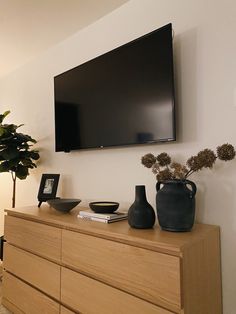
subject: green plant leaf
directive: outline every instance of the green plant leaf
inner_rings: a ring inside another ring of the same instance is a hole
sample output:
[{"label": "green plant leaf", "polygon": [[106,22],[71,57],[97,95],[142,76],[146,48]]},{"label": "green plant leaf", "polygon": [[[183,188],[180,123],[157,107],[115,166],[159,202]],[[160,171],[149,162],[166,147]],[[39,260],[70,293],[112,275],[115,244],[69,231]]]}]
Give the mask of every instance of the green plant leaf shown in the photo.
[{"label": "green plant leaf", "polygon": [[9,163],[6,161],[2,162],[0,164],[0,172],[9,172],[10,170]]},{"label": "green plant leaf", "polygon": [[0,116],[0,123],[2,123],[2,122],[6,116],[10,113],[9,109],[8,111],[6,111],[2,114]]},{"label": "green plant leaf", "polygon": [[1,126],[0,129],[0,137],[1,137],[5,136],[3,135],[6,134],[6,129],[5,128]]},{"label": "green plant leaf", "polygon": [[15,172],[16,173],[16,177],[20,179],[21,180],[26,179],[26,178],[29,174],[28,169],[29,168],[22,165],[18,165],[18,166]]},{"label": "green plant leaf", "polygon": [[37,141],[27,134],[19,133],[16,130],[24,124],[17,125],[13,124],[4,124],[2,123],[4,119],[11,111],[7,111],[0,115],[0,172],[10,172],[15,173],[16,177],[22,180],[26,178],[29,174],[29,170],[37,167],[33,160],[39,160],[39,154],[37,150],[32,150],[31,146],[37,142]]},{"label": "green plant leaf", "polygon": [[32,158],[34,160],[38,160],[40,157],[38,152],[37,151],[33,151],[31,152],[30,153],[30,158]]},{"label": "green plant leaf", "polygon": [[23,143],[28,142],[36,143],[37,141],[32,138],[31,136],[20,133],[16,133],[16,138]]},{"label": "green plant leaf", "polygon": [[9,146],[9,147],[1,151],[0,155],[2,155],[0,156],[6,160],[10,160],[18,157],[19,155],[19,153],[16,147],[14,146]]},{"label": "green plant leaf", "polygon": [[22,165],[27,167],[30,168],[36,168],[37,167],[36,164],[31,161],[32,160],[28,158],[26,159],[21,159],[21,161]]},{"label": "green plant leaf", "polygon": [[10,133],[14,133],[16,131],[17,127],[17,125],[11,124],[6,124],[8,125],[4,125],[5,129]]}]

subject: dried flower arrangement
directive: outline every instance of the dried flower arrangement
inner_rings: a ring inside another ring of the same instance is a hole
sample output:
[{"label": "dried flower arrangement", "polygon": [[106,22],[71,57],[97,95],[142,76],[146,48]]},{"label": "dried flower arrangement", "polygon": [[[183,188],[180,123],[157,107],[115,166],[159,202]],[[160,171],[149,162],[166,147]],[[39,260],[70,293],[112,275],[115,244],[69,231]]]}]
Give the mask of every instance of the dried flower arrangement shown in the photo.
[{"label": "dried flower arrangement", "polygon": [[196,155],[190,157],[187,161],[185,165],[172,161],[170,156],[166,152],[161,153],[156,157],[150,153],[145,155],[141,158],[141,162],[144,166],[148,168],[152,168],[152,171],[156,176],[157,181],[162,181],[178,179],[183,180],[187,179],[190,175],[204,168],[212,168],[217,158],[224,161],[229,161],[235,158],[236,153],[233,145],[226,143],[216,148],[216,153],[209,149],[205,149],[201,151]]}]

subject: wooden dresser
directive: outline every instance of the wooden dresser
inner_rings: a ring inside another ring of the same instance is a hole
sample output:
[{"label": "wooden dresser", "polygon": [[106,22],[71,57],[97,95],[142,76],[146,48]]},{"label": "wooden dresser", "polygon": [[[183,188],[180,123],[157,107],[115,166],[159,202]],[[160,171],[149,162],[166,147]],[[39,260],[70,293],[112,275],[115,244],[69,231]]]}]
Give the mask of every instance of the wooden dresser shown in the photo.
[{"label": "wooden dresser", "polygon": [[196,224],[192,231],[187,233],[174,233],[162,231],[156,226],[154,229],[140,230],[130,228],[126,220],[110,224],[81,220],[76,217],[82,207],[78,207],[66,215],[45,205],[40,208],[35,206],[16,209],[6,210],[4,235],[7,242],[4,247],[3,304],[14,313],[42,314],[71,313],[96,314],[218,314],[222,313],[219,227],[210,225]]}]

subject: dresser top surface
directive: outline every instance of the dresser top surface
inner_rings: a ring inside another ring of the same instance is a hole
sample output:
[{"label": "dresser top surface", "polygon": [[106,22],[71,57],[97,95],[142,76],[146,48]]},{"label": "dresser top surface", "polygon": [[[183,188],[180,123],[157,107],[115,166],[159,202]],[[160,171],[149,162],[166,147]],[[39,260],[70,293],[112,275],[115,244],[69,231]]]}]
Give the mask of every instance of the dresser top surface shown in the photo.
[{"label": "dresser top surface", "polygon": [[109,224],[100,222],[88,221],[80,219],[77,216],[80,210],[88,210],[88,208],[78,206],[68,213],[59,212],[50,207],[46,203],[39,208],[36,206],[31,206],[9,209],[5,209],[7,215],[13,216],[38,222],[69,230],[120,242],[136,246],[148,248],[152,250],[171,254],[172,255],[181,256],[184,249],[186,247],[206,236],[210,232],[219,232],[219,227],[214,225],[200,224],[195,224],[191,232],[172,232],[162,231],[157,224],[151,229],[134,229],[129,226],[127,220],[125,220]]}]

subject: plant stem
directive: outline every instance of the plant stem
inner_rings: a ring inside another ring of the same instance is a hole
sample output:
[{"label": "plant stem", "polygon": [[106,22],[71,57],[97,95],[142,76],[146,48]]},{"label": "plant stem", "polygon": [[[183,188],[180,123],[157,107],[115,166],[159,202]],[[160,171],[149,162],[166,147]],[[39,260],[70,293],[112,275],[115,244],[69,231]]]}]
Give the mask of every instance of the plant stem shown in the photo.
[{"label": "plant stem", "polygon": [[194,171],[195,170],[190,169],[185,176],[185,178],[189,177]]},{"label": "plant stem", "polygon": [[13,172],[11,172],[13,183],[13,187],[12,202],[12,208],[15,208],[15,204],[16,192],[16,174]]}]

